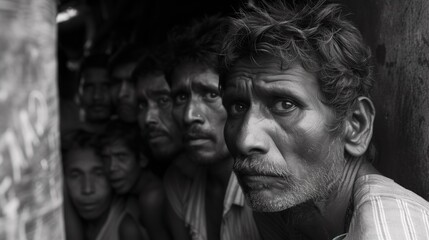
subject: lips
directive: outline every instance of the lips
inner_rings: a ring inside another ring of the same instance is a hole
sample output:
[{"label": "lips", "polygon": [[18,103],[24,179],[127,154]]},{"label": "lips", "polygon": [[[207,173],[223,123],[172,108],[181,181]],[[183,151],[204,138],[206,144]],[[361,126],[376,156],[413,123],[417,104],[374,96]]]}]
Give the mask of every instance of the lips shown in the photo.
[{"label": "lips", "polygon": [[162,139],[160,138],[165,138],[169,135],[164,131],[160,130],[156,129],[157,130],[150,130],[148,131],[146,136],[149,138],[149,141],[154,141]]},{"label": "lips", "polygon": [[190,141],[206,139],[205,140],[211,139],[211,134],[208,132],[198,128],[194,127],[189,129],[185,132],[184,137],[184,141]]},{"label": "lips", "polygon": [[123,179],[121,178],[110,178],[110,183],[113,185],[117,185],[121,183]]},{"label": "lips", "polygon": [[210,141],[211,137],[208,133],[201,131],[189,131],[185,133],[184,137],[184,141],[188,146],[193,147],[200,147],[204,145]]},{"label": "lips", "polygon": [[78,203],[79,207],[80,208],[86,211],[90,211],[96,209],[98,205],[98,203],[94,201],[95,202],[80,202]]}]

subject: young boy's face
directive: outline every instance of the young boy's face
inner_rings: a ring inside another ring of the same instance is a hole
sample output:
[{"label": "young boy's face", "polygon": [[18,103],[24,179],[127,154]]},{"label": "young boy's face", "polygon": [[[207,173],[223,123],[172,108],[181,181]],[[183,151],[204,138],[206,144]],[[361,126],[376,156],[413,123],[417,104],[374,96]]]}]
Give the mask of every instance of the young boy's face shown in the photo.
[{"label": "young boy's face", "polygon": [[110,207],[111,193],[111,189],[106,176],[103,163],[96,153],[94,149],[86,148],[88,149],[78,149],[70,150],[64,157],[66,158],[65,165],[65,181],[70,197],[80,216],[87,220],[92,220],[101,216]]},{"label": "young boy's face", "polygon": [[102,157],[110,183],[114,190],[118,194],[125,194],[131,191],[137,180],[139,176],[141,169],[135,152],[128,148],[122,140],[119,140],[115,142],[104,146],[101,152]]}]

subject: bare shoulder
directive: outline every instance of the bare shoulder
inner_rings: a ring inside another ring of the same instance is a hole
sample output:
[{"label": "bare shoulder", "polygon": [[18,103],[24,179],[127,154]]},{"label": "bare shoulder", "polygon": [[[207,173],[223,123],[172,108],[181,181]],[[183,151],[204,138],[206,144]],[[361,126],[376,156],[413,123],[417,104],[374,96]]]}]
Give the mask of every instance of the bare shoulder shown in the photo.
[{"label": "bare shoulder", "polygon": [[120,240],[126,240],[141,239],[145,240],[148,238],[147,237],[143,235],[140,229],[139,223],[135,220],[128,214],[126,214],[120,224],[118,232]]}]

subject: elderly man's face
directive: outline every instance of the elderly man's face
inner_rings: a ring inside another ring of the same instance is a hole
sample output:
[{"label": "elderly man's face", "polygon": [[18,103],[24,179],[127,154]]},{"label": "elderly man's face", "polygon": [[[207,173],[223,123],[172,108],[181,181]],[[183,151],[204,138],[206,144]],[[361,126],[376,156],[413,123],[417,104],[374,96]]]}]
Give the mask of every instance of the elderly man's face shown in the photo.
[{"label": "elderly man's face", "polygon": [[109,91],[109,81],[106,69],[102,68],[89,68],[85,70],[84,69],[82,83],[80,93],[81,94],[80,99],[83,107],[85,111],[87,121],[92,122],[100,122],[107,121],[111,114],[111,101]]},{"label": "elderly man's face", "polygon": [[202,65],[193,63],[185,63],[176,67],[172,77],[172,93],[174,102],[173,115],[180,125],[182,130],[184,142],[189,157],[194,160],[201,163],[213,163],[229,157],[229,153],[226,147],[223,132],[226,119],[226,112],[222,104],[218,89],[219,75],[212,70]]},{"label": "elderly man's face", "polygon": [[333,111],[321,102],[321,94],[315,75],[304,70],[300,64],[291,65],[287,70],[281,69],[281,63],[275,59],[266,56],[257,58],[257,64],[245,59],[238,62],[232,70],[226,82],[223,99],[224,105],[228,113],[228,117],[224,131],[227,145],[230,151],[235,158],[234,170],[245,193],[253,208],[258,211],[279,211],[311,199],[326,197],[333,181],[339,177],[344,166],[343,147],[341,141],[329,130],[332,126],[334,115]]},{"label": "elderly man's face", "polygon": [[115,67],[112,72],[110,78],[111,83],[110,88],[110,92],[112,100],[119,118],[125,122],[135,122],[137,118],[137,103],[135,90],[134,85],[130,80],[132,71],[135,67],[136,63],[125,63]]},{"label": "elderly man's face", "polygon": [[166,81],[164,74],[160,73],[155,73],[143,76],[138,79],[136,88],[139,107],[138,121],[142,133],[143,139],[148,142],[151,152],[157,160],[171,160],[182,148],[181,134],[177,125],[174,121],[172,115],[172,110],[173,104],[170,95],[170,88]]}]

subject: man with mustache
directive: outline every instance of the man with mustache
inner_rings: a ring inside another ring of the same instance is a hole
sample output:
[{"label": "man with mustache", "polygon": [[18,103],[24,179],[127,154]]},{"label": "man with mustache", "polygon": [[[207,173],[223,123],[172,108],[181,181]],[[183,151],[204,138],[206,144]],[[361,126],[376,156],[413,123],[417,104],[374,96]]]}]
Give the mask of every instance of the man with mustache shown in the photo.
[{"label": "man with mustache", "polygon": [[75,224],[81,224],[84,233],[85,239],[92,240],[149,239],[144,231],[133,217],[134,213],[127,203],[125,198],[115,196],[111,190],[105,171],[105,168],[96,150],[97,142],[94,134],[81,130],[76,130],[63,135],[62,149],[65,186],[71,201],[82,221],[81,223],[75,222]]},{"label": "man with mustache", "polygon": [[209,17],[195,22],[190,26],[180,31],[178,35],[173,35],[170,43],[173,48],[172,68],[168,75],[168,79],[171,85],[173,100],[173,116],[180,125],[185,146],[185,159],[198,166],[191,175],[174,165],[167,171],[164,182],[169,203],[169,222],[175,239],[209,240],[214,239],[230,240],[235,239],[260,239],[259,233],[253,219],[252,212],[245,202],[242,191],[232,170],[233,160],[226,147],[223,132],[226,116],[226,112],[222,105],[218,89],[219,78],[217,70],[217,59],[222,41],[225,24],[225,20],[218,17]]},{"label": "man with mustache", "polygon": [[101,134],[98,139],[98,146],[106,171],[107,177],[115,193],[128,199],[127,204],[135,210],[135,219],[140,222],[147,231],[148,235],[152,239],[166,240],[170,239],[162,214],[164,206],[163,202],[165,197],[162,182],[151,170],[147,168],[148,162],[148,158],[139,152],[141,142],[137,125],[128,124],[118,120],[112,120],[105,128],[109,130]]},{"label": "man with mustache", "polygon": [[135,84],[138,106],[138,123],[140,128],[142,139],[142,146],[145,152],[149,154],[150,158],[149,166],[158,176],[162,177],[172,162],[180,158],[183,148],[181,135],[177,125],[174,121],[172,115],[173,104],[170,95],[170,88],[166,80],[164,72],[165,70],[165,55],[159,48],[154,48],[152,52],[148,53],[141,58],[134,71],[132,77]]},{"label": "man with mustache", "polygon": [[[375,110],[369,94],[373,84],[371,71],[369,51],[362,41],[359,31],[342,16],[340,6],[333,4],[326,4],[320,1],[311,5],[303,6],[294,5],[290,6],[280,3],[266,3],[243,10],[232,22],[230,31],[224,43],[223,54],[224,67],[221,71],[221,85],[224,105],[228,113],[225,129],[226,144],[235,159],[234,169],[247,199],[255,211],[266,212],[278,212],[312,200],[321,215],[321,223],[330,238],[341,239],[429,239],[429,205],[424,199],[398,185],[392,180],[382,176],[370,163],[373,158],[371,142]],[[270,222],[266,222],[261,228],[270,229]]]},{"label": "man with mustache", "polygon": [[108,56],[101,54],[94,54],[96,55],[91,55],[84,59],[81,68],[81,77],[79,93],[79,99],[85,115],[85,124],[92,131],[98,132],[102,130],[111,117],[112,111],[112,107],[109,92],[109,81],[107,67]]}]

